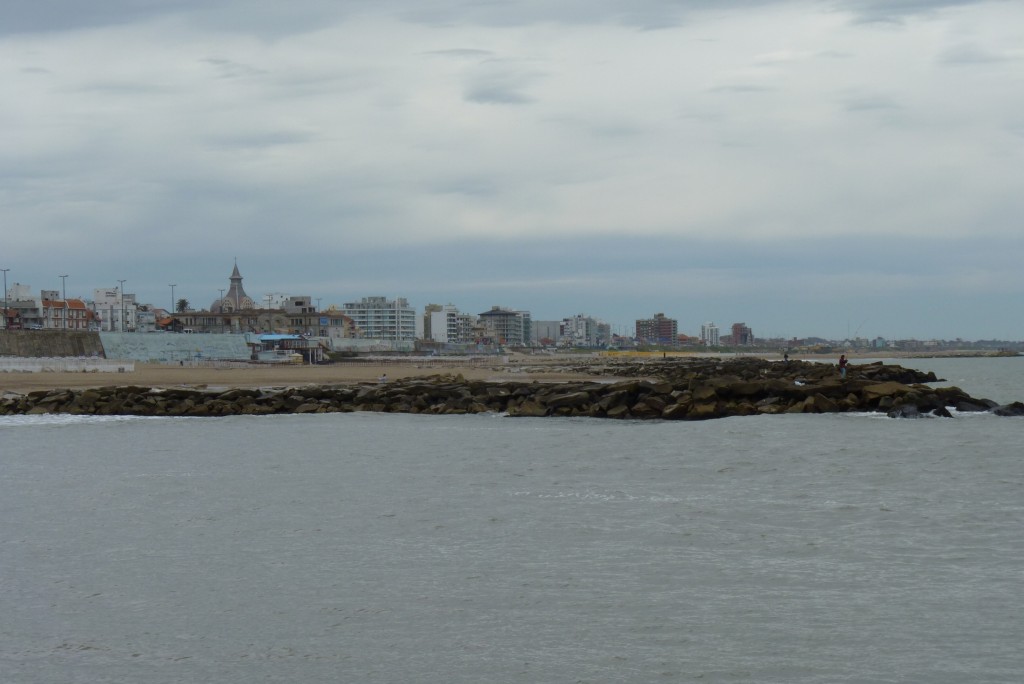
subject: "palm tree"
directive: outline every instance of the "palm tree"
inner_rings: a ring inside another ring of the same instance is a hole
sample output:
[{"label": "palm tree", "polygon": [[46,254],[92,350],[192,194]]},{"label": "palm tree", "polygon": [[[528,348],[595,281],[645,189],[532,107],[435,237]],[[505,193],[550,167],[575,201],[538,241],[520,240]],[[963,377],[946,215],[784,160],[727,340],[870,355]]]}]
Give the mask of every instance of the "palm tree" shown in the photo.
[{"label": "palm tree", "polygon": [[188,300],[184,298],[180,298],[176,303],[176,313],[184,313],[190,309],[190,304]]}]

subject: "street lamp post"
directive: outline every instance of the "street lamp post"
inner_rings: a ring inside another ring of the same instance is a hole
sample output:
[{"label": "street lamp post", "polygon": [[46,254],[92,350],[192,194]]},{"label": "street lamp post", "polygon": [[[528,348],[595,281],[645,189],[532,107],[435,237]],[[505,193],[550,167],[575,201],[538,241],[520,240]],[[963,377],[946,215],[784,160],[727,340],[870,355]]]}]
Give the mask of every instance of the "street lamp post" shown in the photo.
[{"label": "street lamp post", "polygon": [[4,291],[3,296],[4,300],[3,319],[3,328],[6,333],[8,327],[8,318],[7,309],[8,305],[7,294],[7,272],[11,269],[6,268],[0,269],[3,273],[3,283]]},{"label": "street lamp post", "polygon": [[124,317],[125,315],[123,291],[123,284],[127,281],[124,279],[118,280],[119,284],[119,292],[121,313],[120,324],[121,333],[125,332],[125,326]]},{"label": "street lamp post", "polygon": [[173,331],[174,316],[176,309],[174,294],[174,290],[177,284],[169,284],[171,291],[171,307],[169,311],[171,319],[171,328]]},{"label": "street lamp post", "polygon": [[66,297],[66,279],[69,275],[66,274],[58,276],[62,279],[62,297],[63,315],[62,328],[65,332],[67,328],[67,317],[68,307]]}]

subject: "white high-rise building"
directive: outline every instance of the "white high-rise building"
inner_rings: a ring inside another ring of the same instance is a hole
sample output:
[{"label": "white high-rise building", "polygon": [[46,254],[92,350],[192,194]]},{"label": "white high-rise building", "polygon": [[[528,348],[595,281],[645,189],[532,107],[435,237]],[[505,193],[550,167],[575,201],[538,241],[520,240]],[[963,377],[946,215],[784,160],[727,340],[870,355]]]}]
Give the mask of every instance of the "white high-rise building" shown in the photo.
[{"label": "white high-rise building", "polygon": [[347,302],[343,304],[344,314],[352,319],[360,338],[399,342],[415,340],[417,327],[416,313],[404,298],[388,299],[382,296],[363,297],[360,302]]},{"label": "white high-rise building", "polygon": [[465,344],[473,342],[473,329],[476,321],[474,316],[467,314],[460,313],[457,307],[451,304],[445,305],[432,305],[426,306],[424,326],[428,339],[435,342],[446,344]]},{"label": "white high-rise building", "polygon": [[716,347],[720,345],[719,332],[719,328],[712,322],[708,322],[701,325],[700,341],[706,346]]},{"label": "white high-rise building", "polygon": [[564,346],[587,347],[596,347],[607,344],[610,334],[610,327],[598,320],[583,314],[579,314],[562,320],[561,325],[561,342]]}]

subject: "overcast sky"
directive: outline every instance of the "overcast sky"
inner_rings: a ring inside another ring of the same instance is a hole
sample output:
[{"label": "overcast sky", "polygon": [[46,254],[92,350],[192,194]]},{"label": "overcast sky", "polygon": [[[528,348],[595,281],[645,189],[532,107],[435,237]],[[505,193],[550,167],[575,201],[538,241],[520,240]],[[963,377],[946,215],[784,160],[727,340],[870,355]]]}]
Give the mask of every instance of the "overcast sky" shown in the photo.
[{"label": "overcast sky", "polygon": [[447,302],[474,314],[496,305],[529,310],[538,321],[585,313],[631,332],[634,321],[663,311],[691,335],[706,321],[748,324],[757,336],[1024,339],[1024,2],[958,0],[364,0],[5,0],[0,6],[0,265],[11,282],[58,290],[66,273],[68,296],[87,296],[120,280],[144,302],[170,307],[171,291],[204,309],[226,288],[235,259],[255,300],[270,292],[313,296],[324,307],[369,296],[406,297],[413,306]]}]

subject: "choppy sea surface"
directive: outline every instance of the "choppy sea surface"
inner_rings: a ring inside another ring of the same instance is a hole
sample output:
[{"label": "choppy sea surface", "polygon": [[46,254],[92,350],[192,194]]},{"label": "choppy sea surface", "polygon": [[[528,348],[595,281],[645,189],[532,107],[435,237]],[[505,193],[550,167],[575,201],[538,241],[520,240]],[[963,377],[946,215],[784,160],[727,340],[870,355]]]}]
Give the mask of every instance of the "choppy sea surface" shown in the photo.
[{"label": "choppy sea surface", "polygon": [[[698,423],[371,414],[200,418],[90,418],[62,416],[0,418],[0,681],[10,684],[66,682],[445,682],[835,682],[1020,683],[1024,670],[1024,419],[962,414],[950,419],[897,420],[867,414],[743,417]],[[1024,398],[1024,359],[939,359],[901,363],[931,370],[974,395],[1005,402]]]}]

